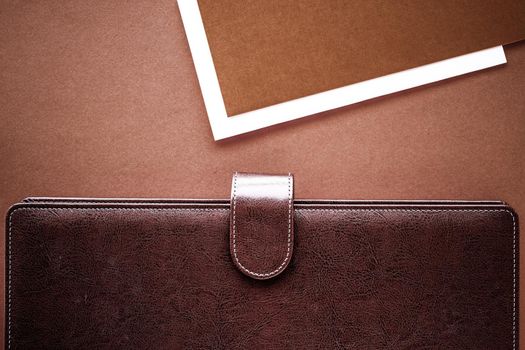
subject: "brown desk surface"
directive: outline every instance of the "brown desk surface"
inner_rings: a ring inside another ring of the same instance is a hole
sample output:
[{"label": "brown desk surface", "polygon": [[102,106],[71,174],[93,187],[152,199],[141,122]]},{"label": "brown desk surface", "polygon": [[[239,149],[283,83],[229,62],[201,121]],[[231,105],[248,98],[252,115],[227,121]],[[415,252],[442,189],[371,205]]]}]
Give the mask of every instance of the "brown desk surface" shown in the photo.
[{"label": "brown desk surface", "polygon": [[228,197],[232,171],[293,172],[296,176],[296,198],[396,199],[501,199],[509,202],[525,218],[525,41],[505,48],[510,62],[506,65],[307,118],[217,143],[213,141],[177,6],[174,1],[146,2],[132,5],[109,2],[16,2],[3,4],[0,13],[0,119],[0,209],[3,214],[11,204],[26,196],[171,197]]}]

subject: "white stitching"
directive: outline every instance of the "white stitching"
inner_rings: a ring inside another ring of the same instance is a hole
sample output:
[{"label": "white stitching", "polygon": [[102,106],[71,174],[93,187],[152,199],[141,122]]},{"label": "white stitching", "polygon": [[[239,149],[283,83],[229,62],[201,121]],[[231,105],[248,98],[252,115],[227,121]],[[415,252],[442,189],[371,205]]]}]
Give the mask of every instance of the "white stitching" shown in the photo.
[{"label": "white stitching", "polygon": [[291,225],[292,219],[292,206],[291,183],[291,175],[292,174],[288,173],[288,223],[287,246],[287,250],[286,255],[282,263],[274,270],[270,272],[266,273],[253,272],[246,268],[239,260],[237,252],[236,238],[237,234],[236,223],[236,202],[237,182],[237,178],[238,172],[235,172],[234,176],[233,193],[232,223],[233,227],[233,251],[235,260],[238,266],[244,271],[250,275],[254,276],[263,277],[270,277],[275,275],[279,273],[285,266],[291,256],[291,233],[292,229]]},{"label": "white stitching", "polygon": [[8,277],[8,349],[12,348],[11,347],[11,287],[12,283],[11,268],[12,265],[11,260],[12,255],[11,242],[11,236],[12,218],[14,213],[20,209],[15,209],[10,213],[8,223],[8,248],[9,252],[8,257],[8,272],[9,270]]},{"label": "white stitching", "polygon": [[[10,212],[8,222],[8,319],[8,349],[11,349],[11,342],[12,338],[11,329],[12,297],[11,293],[12,285],[12,251],[11,246],[12,220],[14,213],[20,210],[87,210],[112,211],[116,210],[155,211],[176,210],[199,211],[222,211],[229,210],[226,208],[130,208],[121,207],[105,208],[79,208],[57,207],[19,207]],[[442,211],[460,211],[481,212],[500,211],[507,212],[511,216],[513,224],[513,313],[512,326],[513,350],[516,350],[516,288],[517,278],[516,269],[517,265],[516,256],[516,222],[514,213],[507,209],[436,209],[430,208],[426,209],[376,208],[378,209],[366,208],[301,208],[296,211],[408,211],[418,211],[422,212],[427,211],[431,212]],[[291,200],[290,198],[289,212],[291,215]],[[288,224],[291,229],[291,217]],[[235,199],[234,201],[234,209],[235,207]]]},{"label": "white stitching", "polygon": [[516,347],[516,222],[514,214],[510,211],[507,210],[511,215],[513,223],[513,349],[517,348]]},{"label": "white stitching", "polygon": [[[197,202],[200,200],[182,202],[184,199],[179,200],[175,199],[174,200],[159,198],[140,200],[127,199],[125,198],[121,200],[120,199],[114,200],[110,199],[104,200],[90,200],[86,199],[70,200],[66,196],[64,199],[58,198],[51,198],[43,200],[25,199],[20,204],[34,204],[39,205],[46,204],[61,205],[65,204],[70,205],[94,205],[98,204],[113,205],[189,205],[209,205],[210,201]],[[211,200],[212,201],[219,201],[219,199]]]},{"label": "white stitching", "polygon": [[[174,207],[160,208],[150,207],[152,208],[144,207],[139,207],[135,208],[131,207],[121,207],[117,206],[113,207],[61,207],[59,206],[55,207],[51,206],[45,207],[35,207],[20,207],[13,210],[11,214],[19,210],[52,210],[56,209],[61,210],[68,210],[72,211],[79,210],[109,211],[121,210],[138,211],[160,211],[174,210],[191,211],[226,211],[230,208],[184,208]],[[28,203],[27,204],[33,205],[36,203]],[[59,203],[62,204],[60,205],[69,203]],[[77,203],[72,205],[78,205]]]}]

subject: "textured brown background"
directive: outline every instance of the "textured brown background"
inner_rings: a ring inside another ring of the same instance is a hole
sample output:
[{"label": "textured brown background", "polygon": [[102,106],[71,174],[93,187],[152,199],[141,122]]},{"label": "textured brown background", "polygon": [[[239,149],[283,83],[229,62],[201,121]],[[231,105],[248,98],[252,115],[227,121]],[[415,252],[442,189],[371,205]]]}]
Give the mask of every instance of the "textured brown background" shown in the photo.
[{"label": "textured brown background", "polygon": [[333,111],[217,143],[213,141],[177,6],[174,1],[129,2],[75,1],[57,2],[3,2],[0,9],[0,209],[4,214],[9,205],[28,195],[127,197],[228,197],[232,171],[293,172],[296,176],[296,198],[392,199],[431,198],[502,199],[514,206],[525,222],[525,42],[506,47],[509,64],[499,67]]},{"label": "textured brown background", "polygon": [[525,39],[525,0],[471,1],[446,0],[434,1],[406,0],[398,1],[366,0],[199,0],[199,6],[228,114],[233,115],[369,79],[471,52]]}]

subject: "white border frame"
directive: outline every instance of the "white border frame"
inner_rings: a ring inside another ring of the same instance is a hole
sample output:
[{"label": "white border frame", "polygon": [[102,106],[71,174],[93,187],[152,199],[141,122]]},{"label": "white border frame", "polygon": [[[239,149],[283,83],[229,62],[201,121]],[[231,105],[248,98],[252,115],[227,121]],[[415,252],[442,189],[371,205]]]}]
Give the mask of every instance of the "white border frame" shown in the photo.
[{"label": "white border frame", "polygon": [[304,97],[296,99],[233,116],[228,116],[226,110],[200,12],[197,0],[178,0],[178,3],[198,78],[214,139],[218,140],[329,110],[434,82],[456,76],[502,64],[506,63],[506,58],[502,46],[487,49],[414,68]]}]

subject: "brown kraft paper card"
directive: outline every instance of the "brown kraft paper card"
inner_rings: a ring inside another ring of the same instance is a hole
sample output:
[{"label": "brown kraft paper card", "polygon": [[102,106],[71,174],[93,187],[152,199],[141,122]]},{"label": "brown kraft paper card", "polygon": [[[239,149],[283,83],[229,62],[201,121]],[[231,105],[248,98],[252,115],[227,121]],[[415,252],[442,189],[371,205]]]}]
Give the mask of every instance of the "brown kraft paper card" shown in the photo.
[{"label": "brown kraft paper card", "polygon": [[415,0],[393,1],[361,0],[264,0],[198,0],[202,18],[227,111],[230,116],[411,68],[491,47],[525,39],[525,2],[521,0],[508,0],[489,2],[474,2],[447,0],[436,2],[424,2]]}]

